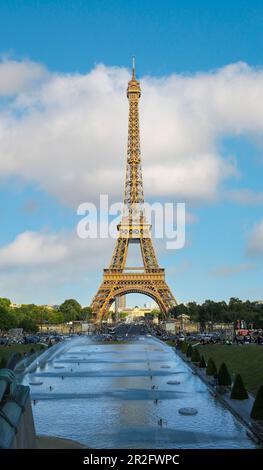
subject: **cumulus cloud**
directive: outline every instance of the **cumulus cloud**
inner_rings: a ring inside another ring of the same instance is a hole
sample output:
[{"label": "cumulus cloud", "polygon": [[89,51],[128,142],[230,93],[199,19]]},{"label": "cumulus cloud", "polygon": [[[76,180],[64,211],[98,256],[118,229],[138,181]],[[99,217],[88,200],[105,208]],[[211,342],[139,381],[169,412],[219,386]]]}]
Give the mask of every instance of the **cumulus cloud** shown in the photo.
[{"label": "cumulus cloud", "polygon": [[48,78],[48,72],[45,67],[40,64],[35,63],[30,61],[21,61],[21,62],[9,60],[3,60],[0,64],[0,97],[6,96],[15,95],[28,90],[28,91],[35,85],[44,80]]},{"label": "cumulus cloud", "polygon": [[[68,297],[79,297],[79,289],[81,285],[82,299],[84,304],[88,304],[93,296],[102,278],[102,269],[109,263],[115,240],[108,239],[95,239],[83,240],[78,238],[75,232],[61,231],[56,233],[42,232],[22,232],[9,244],[0,247],[0,292],[17,302],[26,303],[58,303],[64,300],[66,289]],[[98,277],[94,278],[94,269],[98,272]]]},{"label": "cumulus cloud", "polygon": [[4,247],[0,248],[0,268],[21,267],[36,266],[56,263],[64,259],[67,255],[67,248],[64,244],[60,242],[57,235],[47,235],[35,232],[31,232],[27,231],[18,235],[13,242]]},{"label": "cumulus cloud", "polygon": [[[32,183],[56,197],[64,204],[72,207],[84,201],[94,200],[101,192],[110,194],[116,199],[121,200],[125,165],[128,107],[125,93],[130,74],[125,68],[99,65],[86,74],[69,74],[47,73],[40,65],[28,62],[14,63],[5,62],[2,66],[3,92],[16,95],[2,107],[0,114],[0,178],[18,176],[26,182]],[[221,156],[218,143],[221,137],[227,135],[243,135],[258,139],[263,134],[263,109],[259,98],[263,93],[263,70],[254,69],[243,63],[237,63],[215,71],[191,76],[173,75],[157,79],[149,76],[141,78],[142,95],[141,104],[142,156],[146,198],[156,197],[210,200],[216,197],[224,180],[237,174],[235,158]],[[10,80],[10,89],[6,77],[10,74],[16,76],[11,67],[21,70],[19,82]]]},{"label": "cumulus cloud", "polygon": [[[10,268],[14,269],[21,268],[28,271],[32,267],[42,266],[45,267],[55,265],[58,263],[64,268],[68,265],[74,264],[74,270],[82,269],[81,266],[89,269],[98,265],[97,252],[98,246],[102,241],[104,248],[108,244],[114,246],[115,240],[111,239],[102,239],[96,238],[92,239],[80,239],[75,232],[61,230],[55,233],[50,233],[46,231],[39,232],[27,231],[20,233],[13,241],[6,245],[0,247],[0,270]],[[110,250],[106,255],[109,259]]]},{"label": "cumulus cloud", "polygon": [[[26,231],[19,234],[10,243],[0,246],[0,291],[6,296],[19,303],[55,303],[63,302],[66,290],[68,297],[79,297],[81,292],[81,299],[84,304],[88,304],[96,292],[102,279],[103,269],[109,265],[116,240],[111,238],[98,238],[80,239],[75,231],[61,230],[55,233],[44,230],[40,231]],[[134,266],[139,259],[138,252],[132,250],[132,245],[129,246],[129,257],[130,265]],[[165,240],[155,240],[154,245],[159,256],[165,252]]]},{"label": "cumulus cloud", "polygon": [[256,224],[252,231],[252,232],[249,237],[248,242],[247,248],[250,255],[258,257],[259,256],[263,256],[263,220],[262,220],[257,224]]}]

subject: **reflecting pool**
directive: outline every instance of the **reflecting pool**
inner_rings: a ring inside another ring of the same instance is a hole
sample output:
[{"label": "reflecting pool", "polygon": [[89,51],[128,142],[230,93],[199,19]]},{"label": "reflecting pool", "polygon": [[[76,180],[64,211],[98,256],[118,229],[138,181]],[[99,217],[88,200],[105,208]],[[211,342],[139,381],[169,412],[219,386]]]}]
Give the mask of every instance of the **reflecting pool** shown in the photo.
[{"label": "reflecting pool", "polygon": [[[58,436],[76,440],[92,448],[250,448],[257,446],[247,435],[246,430],[232,414],[210,394],[206,386],[187,366],[170,347],[152,337],[142,336],[130,343],[116,344],[100,344],[93,342],[87,337],[76,338],[61,344],[52,352],[47,354],[47,359],[25,376],[23,384],[36,383],[31,389],[34,416],[37,433]],[[199,412],[192,416],[181,415],[178,410],[183,407],[195,407]]]}]

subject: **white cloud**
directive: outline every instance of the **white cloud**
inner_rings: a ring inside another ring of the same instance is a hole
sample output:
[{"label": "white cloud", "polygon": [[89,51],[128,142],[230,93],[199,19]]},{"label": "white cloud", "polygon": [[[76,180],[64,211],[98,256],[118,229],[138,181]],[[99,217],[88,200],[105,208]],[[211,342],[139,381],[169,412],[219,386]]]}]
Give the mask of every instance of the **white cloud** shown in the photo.
[{"label": "white cloud", "polygon": [[[29,231],[20,233],[12,242],[0,247],[0,293],[18,303],[45,303],[56,304],[62,302],[66,297],[75,297],[85,304],[89,304],[96,292],[102,280],[103,274],[103,268],[109,266],[116,240],[109,238],[80,239],[75,232],[62,230],[56,233],[52,233],[45,231],[37,232]],[[158,239],[153,242],[159,259],[166,252],[165,240]],[[130,245],[129,256],[130,265],[135,265],[138,260],[137,253],[132,250],[132,245]]]},{"label": "white cloud", "polygon": [[48,78],[48,73],[46,69],[42,65],[29,61],[23,61],[19,62],[10,60],[3,60],[0,64],[0,96],[8,96],[20,93],[27,90],[29,91],[31,87],[44,80]]},{"label": "white cloud", "polygon": [[[65,297],[80,297],[84,304],[88,304],[91,300],[102,279],[102,269],[109,264],[115,241],[110,239],[98,239],[80,240],[75,232],[63,231],[55,233],[41,232],[24,232],[20,234],[10,243],[0,248],[0,292],[14,301],[20,303],[58,303],[63,301]],[[97,276],[93,277],[96,269]]]},{"label": "white cloud", "polygon": [[262,220],[257,224],[256,224],[251,233],[248,242],[247,247],[249,255],[250,254],[257,257],[259,256],[263,256],[263,220]]},{"label": "white cloud", "polygon": [[211,270],[211,274],[216,277],[221,277],[223,278],[228,277],[244,272],[255,269],[255,265],[251,263],[240,263],[242,264],[232,265],[225,265],[219,266]]},{"label": "white cloud", "polygon": [[228,191],[226,194],[227,198],[231,201],[247,205],[254,205],[258,204],[263,205],[263,192],[259,192],[246,188],[242,188],[244,189],[234,190]]},{"label": "white cloud", "polygon": [[[13,176],[42,189],[55,197],[64,205],[76,207],[80,202],[94,200],[102,193],[108,193],[115,199],[122,200],[126,157],[128,107],[126,89],[130,74],[125,68],[97,66],[87,74],[62,74],[49,72],[41,65],[28,61],[17,62],[5,60],[0,65],[0,180],[4,181]],[[141,78],[142,96],[140,104],[143,171],[146,197],[175,199],[210,200],[223,193],[222,187],[225,180],[238,174],[236,159],[232,156],[222,157],[219,142],[222,137],[243,135],[263,144],[263,108],[259,97],[263,95],[263,69],[254,69],[243,63],[237,63],[212,72],[190,76],[176,75],[161,78],[145,77]],[[81,283],[87,299],[92,296],[98,286],[93,274],[95,267],[100,279],[102,268],[108,265],[114,244],[114,240],[80,240],[75,235],[61,231],[55,235],[45,232],[24,232],[8,245],[0,248],[0,290],[17,301],[34,301],[33,296],[46,302],[58,301],[59,287],[69,286],[69,296],[75,295],[70,290],[73,285]],[[240,203],[262,204],[262,193],[246,189],[224,192],[227,198]],[[263,221],[254,228],[248,243],[249,253],[257,256],[263,254]],[[227,276],[252,268],[248,263],[235,266],[220,266],[214,274],[220,276]],[[197,220],[191,213],[187,213],[187,223],[193,223]],[[161,243],[157,240],[155,244],[161,252]]]},{"label": "white cloud", "polygon": [[[78,269],[82,266],[89,269],[100,264],[97,258],[97,252],[98,246],[101,242],[105,248],[108,244],[114,246],[115,240],[111,239],[80,239],[75,231],[74,232],[62,230],[56,233],[50,233],[46,231],[38,232],[28,231],[18,234],[14,240],[5,246],[0,247],[0,270],[8,269],[6,268],[29,270],[33,267],[40,266],[44,267],[49,266],[60,264],[61,268],[65,268],[66,264],[73,265],[73,271]],[[110,252],[106,252],[106,259],[110,257]],[[104,267],[103,262],[104,257],[100,258],[103,261],[101,267]]]},{"label": "white cloud", "polygon": [[27,267],[34,266],[55,264],[65,258],[68,254],[67,247],[59,241],[59,237],[56,235],[50,235],[34,232],[28,232],[30,231],[19,234],[15,239],[15,240],[6,246],[0,248],[0,269],[7,268]]},{"label": "white cloud", "polygon": [[[126,69],[99,65],[88,74],[48,74],[40,65],[29,62],[13,63],[6,62],[2,65],[3,89],[6,94],[12,91],[17,95],[3,107],[0,116],[0,177],[19,176],[27,182],[31,182],[58,198],[64,205],[75,206],[84,201],[95,199],[99,193],[108,193],[118,200],[122,197],[127,135],[128,104],[125,95],[129,73]],[[141,78],[142,93],[141,106],[142,154],[146,198],[161,197],[209,200],[217,196],[222,182],[227,178],[237,174],[235,159],[231,157],[227,159],[220,155],[218,142],[223,135],[245,135],[251,138],[261,138],[263,133],[263,109],[258,97],[263,95],[263,70],[254,69],[243,63],[237,63],[212,72],[190,76],[173,75],[159,79],[148,77]],[[6,76],[16,76],[15,66],[24,70],[24,79],[14,83],[8,90]],[[41,80],[34,81],[39,76]]]}]

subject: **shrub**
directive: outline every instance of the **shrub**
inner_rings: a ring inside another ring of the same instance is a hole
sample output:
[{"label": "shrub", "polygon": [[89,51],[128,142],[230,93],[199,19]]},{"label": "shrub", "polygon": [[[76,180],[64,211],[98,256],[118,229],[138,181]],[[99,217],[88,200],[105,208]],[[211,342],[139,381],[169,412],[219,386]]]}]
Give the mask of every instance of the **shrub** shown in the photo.
[{"label": "shrub", "polygon": [[206,368],[206,362],[203,355],[202,354],[201,359],[199,365],[200,368]]},{"label": "shrub", "polygon": [[212,358],[209,358],[208,361],[206,369],[206,375],[210,376],[214,376],[214,378],[217,374],[217,369],[215,364]]},{"label": "shrub", "polygon": [[198,349],[195,347],[194,346],[192,353],[191,359],[193,363],[199,363],[201,359],[200,356]]},{"label": "shrub", "polygon": [[193,350],[191,343],[190,345],[189,343],[186,354],[188,358],[191,358]]},{"label": "shrub", "polygon": [[218,385],[223,386],[230,386],[232,382],[231,377],[227,368],[226,364],[223,362],[220,367],[219,369],[218,376]]},{"label": "shrub", "polygon": [[241,400],[246,399],[248,398],[248,394],[245,388],[242,378],[240,374],[237,374],[237,375],[234,382],[231,393],[230,398],[233,399]]},{"label": "shrub", "polygon": [[35,349],[33,348],[31,348],[29,352],[30,354],[34,354],[35,353]]},{"label": "shrub", "polygon": [[182,350],[182,344],[184,344],[180,341],[177,341],[177,345],[176,346],[178,350]]},{"label": "shrub", "polygon": [[256,420],[263,420],[263,386],[261,386],[258,391],[252,408],[251,414],[251,418],[252,418]]},{"label": "shrub", "polygon": [[182,353],[186,354],[188,348],[188,344],[185,340],[182,344],[182,345],[181,349]]},{"label": "shrub", "polygon": [[6,366],[7,360],[3,357],[0,362],[0,369],[4,369]]}]

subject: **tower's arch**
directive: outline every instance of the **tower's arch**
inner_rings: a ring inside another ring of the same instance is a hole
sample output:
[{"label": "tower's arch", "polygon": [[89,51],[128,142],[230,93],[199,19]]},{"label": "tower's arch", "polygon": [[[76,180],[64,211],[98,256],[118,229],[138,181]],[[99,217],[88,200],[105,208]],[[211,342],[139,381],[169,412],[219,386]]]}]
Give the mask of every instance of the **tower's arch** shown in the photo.
[{"label": "tower's arch", "polygon": [[[113,295],[109,298],[107,306],[107,310],[109,310],[112,304],[113,304],[117,297],[124,295],[132,294],[133,293],[146,295],[148,297],[152,298],[156,303],[160,309],[160,310],[163,314],[167,313],[165,304],[164,304],[162,300],[156,292],[151,289],[141,288],[135,288],[129,287],[131,288],[121,288],[115,291]],[[103,320],[107,314],[106,310],[101,320]]]}]

